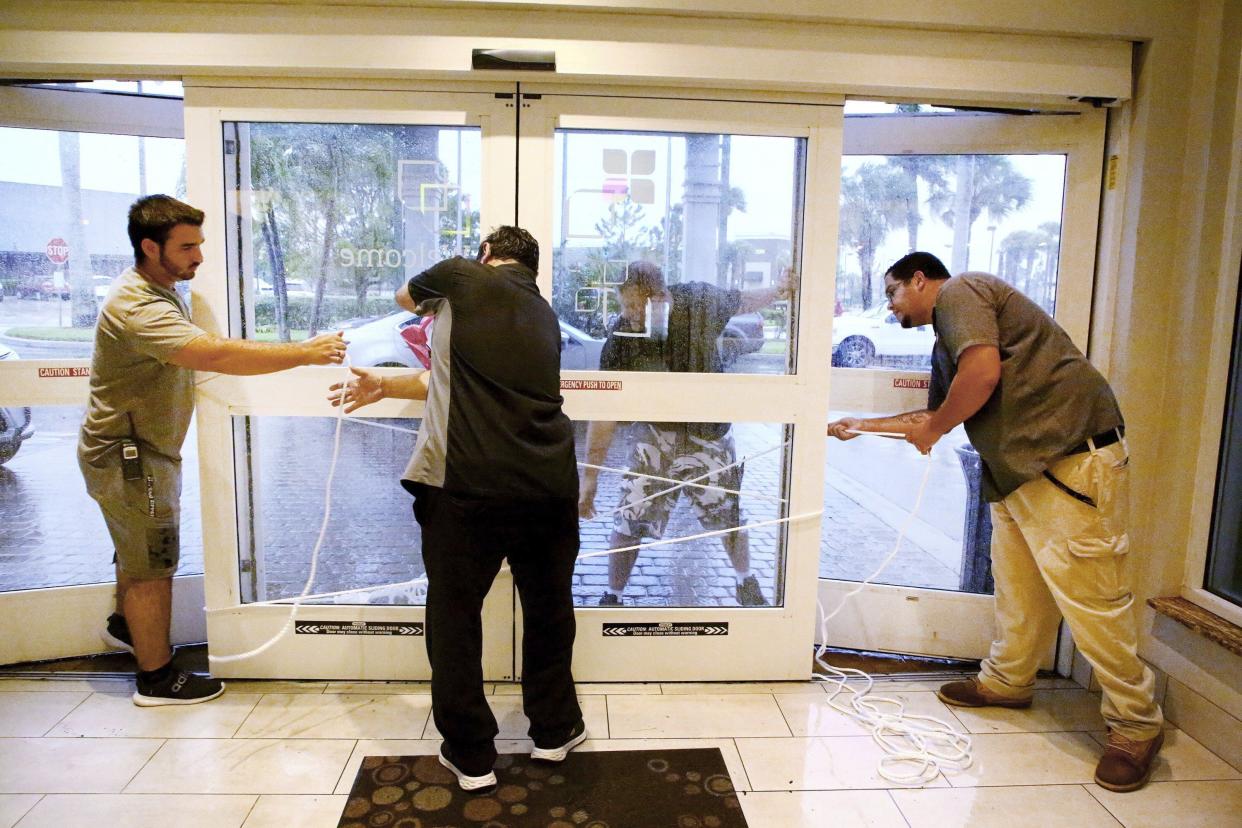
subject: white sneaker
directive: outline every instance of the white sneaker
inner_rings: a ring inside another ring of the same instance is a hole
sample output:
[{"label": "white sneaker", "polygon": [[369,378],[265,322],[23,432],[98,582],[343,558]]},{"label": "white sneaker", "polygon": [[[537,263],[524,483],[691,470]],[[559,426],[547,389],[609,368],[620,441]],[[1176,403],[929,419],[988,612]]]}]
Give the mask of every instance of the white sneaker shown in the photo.
[{"label": "white sneaker", "polygon": [[459,768],[445,755],[446,745],[442,744],[438,758],[441,765],[452,771],[457,778],[459,787],[464,791],[473,792],[484,792],[488,789],[496,787],[498,783],[494,771],[489,771],[483,776],[470,776],[466,774]]},{"label": "white sneaker", "polygon": [[571,750],[586,740],[587,734],[584,722],[580,720],[572,730],[570,736],[566,742],[558,746],[545,748],[534,745],[530,755],[532,760],[536,760],[556,763],[563,762]]}]

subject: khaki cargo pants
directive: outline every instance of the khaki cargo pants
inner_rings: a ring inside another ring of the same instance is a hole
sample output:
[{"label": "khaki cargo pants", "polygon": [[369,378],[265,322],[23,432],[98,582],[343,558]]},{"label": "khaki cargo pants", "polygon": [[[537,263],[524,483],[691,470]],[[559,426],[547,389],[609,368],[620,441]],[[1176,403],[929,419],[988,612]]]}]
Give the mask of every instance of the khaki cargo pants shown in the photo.
[{"label": "khaki cargo pants", "polygon": [[1154,673],[1137,656],[1137,623],[1129,569],[1129,544],[1126,529],[1128,510],[1128,453],[1123,440],[1111,445],[1062,458],[1049,466],[1050,474],[1067,487],[1091,499],[1094,505],[1079,501],[1044,477],[1031,480],[991,507],[993,530],[991,549],[996,601],[997,637],[981,667],[980,680],[990,691],[1012,698],[1030,698],[1040,657],[1050,647],[1062,616],[1067,621],[1077,647],[1092,666],[1103,690],[1102,713],[1109,727],[1132,739],[1147,740],[1158,734],[1164,718],[1154,699]]}]

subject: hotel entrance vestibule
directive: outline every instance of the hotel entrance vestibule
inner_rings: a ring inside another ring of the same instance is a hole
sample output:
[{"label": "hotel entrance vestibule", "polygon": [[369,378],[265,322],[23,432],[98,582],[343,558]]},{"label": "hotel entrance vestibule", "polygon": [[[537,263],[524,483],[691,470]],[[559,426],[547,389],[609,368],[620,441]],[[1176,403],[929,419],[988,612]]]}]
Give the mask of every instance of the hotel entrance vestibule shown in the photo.
[{"label": "hotel entrance vestibule", "polygon": [[[518,222],[541,242],[540,288],[561,317],[565,410],[577,424],[580,462],[588,423],[621,423],[600,474],[595,515],[581,523],[583,557],[574,575],[579,631],[574,673],[582,681],[803,678],[809,671],[820,603],[830,611],[903,540],[902,551],[832,622],[828,644],[978,658],[991,638],[990,596],[971,592],[965,573],[980,540],[963,531],[971,490],[951,437],[926,462],[905,444],[871,439],[829,444],[822,426],[841,414],[904,410],[924,405],[931,332],[893,326],[877,284],[887,263],[916,244],[963,268],[995,271],[1037,299],[1086,347],[1104,134],[1102,110],[1027,116],[948,111],[850,113],[843,98],[772,102],[531,83],[421,89],[247,87],[187,81],[184,105],[185,198],[207,211],[205,263],[193,285],[196,321],[231,337],[280,338],[345,327],[353,364],[409,371],[426,358],[427,322],[390,305],[394,287],[441,257],[474,254],[479,238],[496,225]],[[186,514],[201,517],[201,563],[178,579],[178,626],[189,640],[204,633],[216,657],[252,650],[283,627],[310,571],[332,475],[331,508],[309,593],[288,633],[258,656],[212,667],[223,677],[426,679],[418,529],[398,480],[412,447],[421,407],[388,400],[339,423],[324,397],[344,369],[300,369],[264,378],[200,375],[196,427],[187,443]],[[645,423],[684,423],[729,436],[740,475],[730,522],[702,521],[684,491],[658,544],[647,537],[618,606],[601,606],[621,479],[630,462],[632,432]],[[617,287],[637,260],[657,264],[669,285],[706,283],[722,291],[762,292],[792,273],[795,296],[730,315],[717,342],[720,370],[707,373],[599,370],[607,327],[619,310]],[[60,422],[6,466],[20,480],[27,455],[74,487],[69,406],[81,405],[82,377],[48,378],[89,367],[89,347],[66,358],[37,351],[9,365],[4,404],[33,405],[35,421]],[[485,604],[485,673],[490,681],[520,677],[520,606],[504,573]],[[0,599],[0,613],[30,613],[47,601],[78,602],[72,627],[100,614],[110,589],[85,577],[76,584],[14,583]],[[743,539],[764,604],[742,607],[729,547]],[[100,528],[79,551],[106,562],[106,537]],[[79,633],[64,629],[56,645],[22,658],[52,657]],[[927,472],[919,514],[906,519]],[[19,503],[33,510],[38,497],[28,489]]]}]

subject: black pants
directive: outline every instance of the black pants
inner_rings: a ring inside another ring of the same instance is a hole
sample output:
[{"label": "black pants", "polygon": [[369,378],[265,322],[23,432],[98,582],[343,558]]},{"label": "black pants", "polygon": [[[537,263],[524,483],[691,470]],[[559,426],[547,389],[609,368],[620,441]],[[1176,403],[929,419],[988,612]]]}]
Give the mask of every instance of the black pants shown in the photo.
[{"label": "black pants", "polygon": [[480,776],[491,770],[497,755],[493,741],[499,730],[483,689],[481,607],[504,558],[508,559],[523,611],[523,705],[530,724],[529,734],[539,745],[561,745],[582,716],[575,694],[571,669],[575,624],[571,586],[573,570],[579,547],[577,504],[572,500],[509,500],[474,498],[419,484],[415,492],[414,514],[422,530],[422,551],[428,578],[426,643],[431,664],[433,719],[463,772]]}]

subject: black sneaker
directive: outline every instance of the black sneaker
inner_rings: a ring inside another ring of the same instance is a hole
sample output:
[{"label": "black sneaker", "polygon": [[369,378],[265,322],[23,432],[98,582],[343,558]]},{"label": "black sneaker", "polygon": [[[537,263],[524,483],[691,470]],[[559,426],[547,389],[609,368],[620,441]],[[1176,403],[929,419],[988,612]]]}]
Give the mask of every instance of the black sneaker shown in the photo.
[{"label": "black sneaker", "polygon": [[113,613],[108,617],[105,627],[101,629],[100,634],[101,639],[111,650],[122,650],[132,654],[134,651],[132,639],[126,620],[123,616]]},{"label": "black sneaker", "polygon": [[535,743],[530,755],[532,760],[536,760],[557,763],[564,761],[571,750],[586,740],[587,734],[584,721],[580,720],[571,730],[568,739],[561,745],[550,747],[542,747]]},{"label": "black sneaker", "polygon": [[459,787],[464,791],[479,794],[489,793],[496,788],[498,783],[494,770],[490,770],[485,774],[477,776],[469,776],[455,764],[454,760],[450,758],[450,749],[447,743],[442,743],[438,757],[440,764],[450,770],[457,778]]},{"label": "black sneaker", "polygon": [[736,596],[740,606],[769,606],[763,595],[756,576],[751,575],[736,585]]},{"label": "black sneaker", "polygon": [[602,607],[611,607],[622,606],[622,599],[610,592],[605,592],[599,600],[598,605]]},{"label": "black sneaker", "polygon": [[131,699],[136,706],[151,707],[170,705],[187,705],[205,702],[224,694],[225,685],[217,679],[200,676],[173,666],[165,680],[152,683],[145,682],[140,676],[136,682],[136,690]]}]

